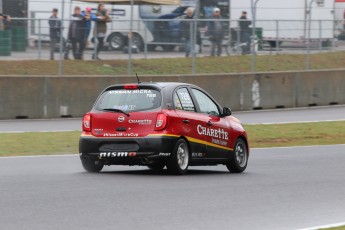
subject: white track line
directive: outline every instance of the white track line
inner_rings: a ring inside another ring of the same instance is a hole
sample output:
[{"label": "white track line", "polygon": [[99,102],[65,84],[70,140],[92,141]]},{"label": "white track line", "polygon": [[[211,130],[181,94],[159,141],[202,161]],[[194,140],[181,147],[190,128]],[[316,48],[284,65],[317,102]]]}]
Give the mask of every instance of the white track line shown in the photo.
[{"label": "white track line", "polygon": [[270,147],[254,148],[249,148],[252,150],[257,150],[274,149],[286,149],[303,148],[309,148],[316,147],[320,148],[321,147],[338,146],[345,146],[345,144],[336,144],[332,145],[331,144],[327,145],[317,145],[301,146],[297,146],[281,147]]},{"label": "white track line", "polygon": [[44,131],[6,131],[0,132],[0,134],[4,133],[5,134],[20,133],[47,133],[62,132],[70,132],[77,131],[81,132],[81,130],[49,130],[51,131],[47,130],[46,131],[42,130]]},{"label": "white track line", "polygon": [[275,109],[267,109],[259,110],[241,111],[236,111],[232,112],[235,114],[248,113],[263,113],[267,112],[284,111],[309,110],[321,109],[328,108],[339,108],[345,107],[342,103],[341,105],[328,105],[324,106],[306,107],[289,108]]},{"label": "white track line", "polygon": [[264,123],[242,123],[245,125],[265,125],[282,124],[292,124],[309,123],[315,123],[326,122],[330,122],[345,121],[345,119],[338,119],[334,120],[321,120],[305,121],[301,121],[285,122],[280,122]]},{"label": "white track line", "polygon": [[316,230],[320,229],[333,228],[343,226],[345,226],[345,222],[341,223],[327,225],[319,226],[309,228],[299,229],[300,230]]},{"label": "white track line", "polygon": [[56,157],[72,157],[79,156],[79,154],[63,154],[59,155],[42,155],[26,156],[8,156],[0,157],[0,161],[2,159],[12,159],[29,158],[39,158]]}]

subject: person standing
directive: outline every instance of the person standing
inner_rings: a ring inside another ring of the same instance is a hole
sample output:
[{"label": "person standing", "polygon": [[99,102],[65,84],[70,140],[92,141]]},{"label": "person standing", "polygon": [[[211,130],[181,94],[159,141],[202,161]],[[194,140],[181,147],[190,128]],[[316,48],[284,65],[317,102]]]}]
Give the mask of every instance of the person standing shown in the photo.
[{"label": "person standing", "polygon": [[[85,21],[81,14],[81,9],[77,5],[74,9],[74,14],[72,15],[70,25],[69,24],[68,38],[71,42],[73,55],[75,60],[82,60],[83,58],[83,54],[85,46],[85,36],[86,26]],[[68,51],[67,54],[65,52],[65,59],[68,59]]]},{"label": "person standing", "polygon": [[94,33],[97,38],[98,44],[97,43],[96,54],[95,52],[92,56],[92,59],[96,59],[100,60],[99,56],[98,56],[100,52],[103,48],[104,44],[104,40],[106,33],[107,27],[106,23],[111,22],[111,19],[106,9],[105,8],[103,3],[100,3],[98,6],[96,16],[97,18],[95,27],[95,31]]},{"label": "person standing", "polygon": [[86,7],[85,11],[82,12],[82,16],[85,21],[85,25],[86,27],[84,37],[85,43],[85,47],[87,46],[87,42],[91,31],[91,23],[92,21],[96,21],[97,19],[96,15],[92,13],[92,8],[90,7]]},{"label": "person standing", "polygon": [[208,23],[207,30],[207,34],[209,35],[209,39],[211,42],[211,56],[215,56],[216,50],[217,48],[217,56],[220,56],[222,52],[222,45],[224,33],[224,27],[223,22],[219,19],[221,19],[221,15],[220,10],[219,8],[214,8],[213,13],[213,20]]},{"label": "person standing", "polygon": [[186,12],[185,22],[184,20],[182,23],[182,35],[185,40],[185,56],[188,58],[191,52],[192,42],[192,38],[191,33],[192,35],[194,30],[193,19],[192,21],[193,17],[194,9],[192,8],[188,8]]},{"label": "person standing", "polygon": [[242,49],[242,54],[249,54],[250,52],[250,35],[251,29],[248,27],[251,25],[251,21],[247,19],[247,12],[245,11],[243,11],[239,21],[240,35],[241,42],[245,44]]},{"label": "person standing", "polygon": [[0,31],[3,31],[9,28],[10,27],[11,17],[8,15],[6,15],[2,13],[0,13]]},{"label": "person standing", "polygon": [[50,60],[54,60],[54,53],[56,46],[56,44],[58,44],[60,40],[61,26],[61,20],[57,17],[58,11],[59,10],[55,8],[52,10],[52,14],[49,19],[48,24],[49,22],[50,42]]}]

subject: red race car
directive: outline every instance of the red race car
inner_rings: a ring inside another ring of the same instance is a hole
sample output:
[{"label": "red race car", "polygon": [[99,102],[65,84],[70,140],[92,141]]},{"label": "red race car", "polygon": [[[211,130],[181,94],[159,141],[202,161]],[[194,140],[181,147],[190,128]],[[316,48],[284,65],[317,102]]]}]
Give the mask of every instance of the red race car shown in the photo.
[{"label": "red race car", "polygon": [[249,147],[246,133],[240,121],[231,115],[231,110],[226,107],[222,108],[209,94],[202,89],[194,85],[182,83],[136,83],[134,84],[114,85],[106,88],[99,96],[91,111],[84,115],[82,122],[82,132],[79,145],[80,159],[85,170],[89,172],[100,172],[105,165],[144,165],[155,170],[161,170],[166,166],[169,171],[174,174],[185,174],[189,166],[212,165],[225,164],[229,171],[235,173],[241,173],[246,169],[249,155]]}]

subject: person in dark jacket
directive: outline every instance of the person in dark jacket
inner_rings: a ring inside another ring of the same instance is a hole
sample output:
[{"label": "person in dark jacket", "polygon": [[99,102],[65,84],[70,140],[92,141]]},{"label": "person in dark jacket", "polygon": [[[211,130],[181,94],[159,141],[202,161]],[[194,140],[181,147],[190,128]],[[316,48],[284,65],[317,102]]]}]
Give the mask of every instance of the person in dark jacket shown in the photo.
[{"label": "person in dark jacket", "polygon": [[97,52],[92,55],[92,59],[100,59],[98,56],[100,52],[103,48],[104,44],[104,39],[106,34],[107,28],[107,27],[106,23],[111,22],[111,19],[106,9],[105,8],[103,3],[102,3],[98,5],[96,16],[97,18],[94,32],[98,42],[96,51]]},{"label": "person in dark jacket", "polygon": [[61,26],[61,20],[57,17],[58,11],[59,10],[55,8],[52,10],[52,14],[50,17],[48,23],[49,23],[50,41],[50,60],[54,60],[54,52],[56,45],[57,44],[58,44],[60,40]]},{"label": "person in dark jacket", "polygon": [[193,19],[193,15],[194,11],[193,8],[188,8],[186,12],[186,16],[184,19],[187,21],[183,21],[181,25],[182,32],[182,36],[185,40],[185,56],[188,58],[191,52],[192,42],[192,37],[194,29]]},{"label": "person in dark jacket", "polygon": [[97,19],[96,15],[92,13],[92,8],[90,7],[86,7],[85,12],[84,10],[81,14],[83,18],[85,21],[85,25],[86,27],[84,36],[85,44],[85,48],[87,44],[87,43],[91,30],[91,22],[93,21],[97,21]]},{"label": "person in dark jacket", "polygon": [[224,22],[223,22],[218,19],[221,19],[220,9],[218,8],[214,8],[213,13],[213,17],[211,17],[215,20],[210,21],[207,26],[207,33],[211,42],[211,56],[215,56],[215,51],[217,48],[217,56],[220,56],[222,52],[222,45],[224,34]]},{"label": "person in dark jacket", "polygon": [[[72,15],[68,33],[68,40],[70,40],[72,45],[72,50],[74,58],[74,59],[78,60],[82,60],[83,58],[83,54],[85,46],[85,38],[86,24],[84,19],[81,14],[81,9],[77,5],[74,9],[74,14]],[[68,59],[68,53],[69,52],[65,53],[65,59]]]},{"label": "person in dark jacket", "polygon": [[251,25],[251,21],[247,19],[247,12],[245,11],[243,11],[239,21],[239,25],[240,31],[241,42],[245,43],[247,45],[243,46],[242,51],[243,54],[247,54],[250,53],[250,35],[251,29],[248,27]]}]

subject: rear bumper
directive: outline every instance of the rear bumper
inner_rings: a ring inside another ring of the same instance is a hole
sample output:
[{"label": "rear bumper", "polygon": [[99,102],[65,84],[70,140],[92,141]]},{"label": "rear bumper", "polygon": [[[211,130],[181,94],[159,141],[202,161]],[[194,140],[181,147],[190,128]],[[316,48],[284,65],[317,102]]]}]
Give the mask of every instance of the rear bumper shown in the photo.
[{"label": "rear bumper", "polygon": [[178,137],[164,136],[158,136],[135,138],[101,138],[90,136],[80,136],[79,151],[81,157],[87,157],[102,161],[107,164],[139,165],[152,163],[158,161],[166,161],[173,152]]}]

